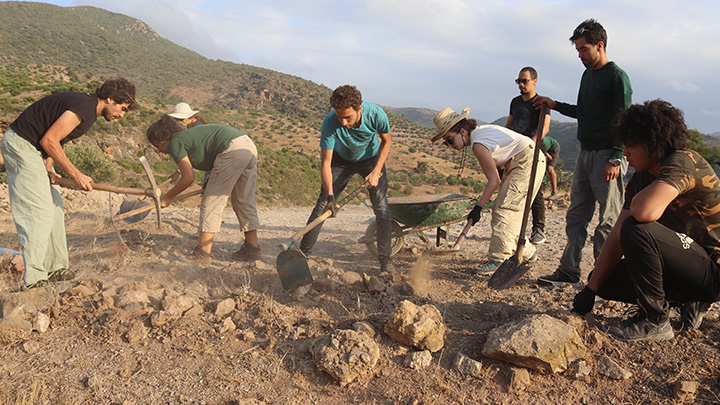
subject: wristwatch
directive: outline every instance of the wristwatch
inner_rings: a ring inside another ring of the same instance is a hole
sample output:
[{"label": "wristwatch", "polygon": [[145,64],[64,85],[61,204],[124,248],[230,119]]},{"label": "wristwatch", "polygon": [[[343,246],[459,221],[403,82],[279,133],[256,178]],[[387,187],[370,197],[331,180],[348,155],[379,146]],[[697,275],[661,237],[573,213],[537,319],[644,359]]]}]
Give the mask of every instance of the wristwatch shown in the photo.
[{"label": "wristwatch", "polygon": [[614,159],[609,159],[609,163],[616,167],[620,166],[622,162],[622,159],[616,158]]}]

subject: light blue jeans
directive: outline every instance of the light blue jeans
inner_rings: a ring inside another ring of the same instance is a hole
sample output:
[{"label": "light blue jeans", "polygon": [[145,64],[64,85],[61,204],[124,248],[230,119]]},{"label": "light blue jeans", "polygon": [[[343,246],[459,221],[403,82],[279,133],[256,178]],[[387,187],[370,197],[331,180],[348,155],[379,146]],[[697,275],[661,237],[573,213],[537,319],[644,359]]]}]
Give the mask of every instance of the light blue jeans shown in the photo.
[{"label": "light blue jeans", "polygon": [[41,280],[47,280],[49,272],[68,267],[69,263],[64,220],[64,203],[57,186],[51,186],[45,165],[45,160],[37,149],[29,142],[15,133],[12,129],[8,129],[0,143],[0,147],[5,160],[11,209],[24,259],[25,268],[23,282],[26,286]]},{"label": "light blue jeans", "polygon": [[593,217],[595,210],[599,204],[599,222],[593,234],[594,259],[597,258],[608,235],[615,223],[623,205],[624,199],[623,178],[627,172],[628,163],[624,158],[621,165],[621,174],[615,179],[609,182],[605,181],[603,177],[603,171],[612,154],[612,149],[581,151],[577,159],[571,191],[571,203],[566,215],[566,227],[567,243],[557,270],[575,279],[579,279],[581,275],[580,263],[582,258],[582,251],[588,236],[588,226]]}]

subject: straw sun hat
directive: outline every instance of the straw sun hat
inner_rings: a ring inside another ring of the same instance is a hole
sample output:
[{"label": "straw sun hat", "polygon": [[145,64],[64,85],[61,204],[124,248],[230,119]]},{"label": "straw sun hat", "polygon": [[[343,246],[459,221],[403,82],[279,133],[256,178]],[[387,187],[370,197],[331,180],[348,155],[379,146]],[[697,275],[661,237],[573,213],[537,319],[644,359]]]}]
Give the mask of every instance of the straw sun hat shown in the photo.
[{"label": "straw sun hat", "polygon": [[182,102],[175,105],[174,109],[172,113],[168,114],[171,117],[178,119],[184,119],[189,118],[198,113],[199,111],[192,110],[190,106],[186,103]]},{"label": "straw sun hat", "polygon": [[464,108],[460,114],[458,114],[448,107],[438,112],[433,119],[433,122],[438,129],[438,133],[431,139],[431,142],[435,142],[442,137],[456,124],[468,116],[470,109],[469,107]]}]

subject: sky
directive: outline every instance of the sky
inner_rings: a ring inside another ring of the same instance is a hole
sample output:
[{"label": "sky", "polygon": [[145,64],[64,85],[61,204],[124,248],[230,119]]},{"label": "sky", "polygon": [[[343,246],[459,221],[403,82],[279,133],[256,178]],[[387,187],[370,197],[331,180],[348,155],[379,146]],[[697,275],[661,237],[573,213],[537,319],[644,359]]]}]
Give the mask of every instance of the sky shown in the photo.
[{"label": "sky", "polygon": [[[596,18],[608,32],[607,55],[628,74],[632,83],[634,103],[661,98],[684,110],[687,126],[707,134],[720,132],[720,103],[715,97],[720,91],[720,2],[713,0],[678,1],[674,0],[608,0],[601,2],[566,0],[320,0],[128,0],[112,2],[96,0],[56,0],[47,2],[62,6],[90,5],[142,20],[167,39],[209,58],[258,66],[300,77],[331,88],[346,84],[356,85],[362,91],[364,100],[391,107],[422,107],[437,110],[448,107],[458,111],[467,106],[471,108],[470,116],[487,122],[508,115],[510,100],[520,92],[514,82],[521,67],[532,66],[538,71],[537,92],[559,101],[575,104],[580,78],[584,69],[569,38],[577,24],[588,18]],[[571,121],[557,113],[553,113],[553,119]]]}]

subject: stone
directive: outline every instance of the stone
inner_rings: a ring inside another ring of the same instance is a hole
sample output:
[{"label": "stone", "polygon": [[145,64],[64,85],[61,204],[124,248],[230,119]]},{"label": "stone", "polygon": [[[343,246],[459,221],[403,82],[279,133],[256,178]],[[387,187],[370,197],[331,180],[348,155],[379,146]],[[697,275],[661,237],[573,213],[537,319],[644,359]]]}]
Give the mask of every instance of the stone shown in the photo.
[{"label": "stone", "polygon": [[374,276],[368,276],[363,272],[363,281],[366,287],[369,292],[381,292],[386,290],[387,285],[381,278]]},{"label": "stone", "polygon": [[217,329],[220,334],[225,333],[230,331],[234,331],[236,328],[236,326],[229,316],[225,318],[221,325],[219,325]]},{"label": "stone", "polygon": [[29,337],[32,332],[32,324],[24,319],[16,317],[5,317],[0,320],[0,346],[4,346],[23,341],[29,338]]},{"label": "stone", "polygon": [[429,366],[433,360],[431,352],[428,350],[423,350],[425,351],[413,352],[406,356],[403,363],[405,367],[411,368],[416,370],[423,369]]},{"label": "stone", "polygon": [[632,377],[632,373],[622,368],[622,367],[609,357],[605,355],[601,355],[598,359],[596,368],[598,373],[613,379],[618,380],[628,379]]},{"label": "stone", "polygon": [[351,285],[357,283],[362,283],[363,279],[361,275],[355,272],[347,271],[349,272],[344,272],[339,275],[340,280],[344,283],[347,284]]},{"label": "stone", "polygon": [[56,290],[50,288],[36,288],[21,292],[0,294],[0,313],[1,317],[15,317],[28,318],[37,312],[45,311],[55,305],[57,298]]},{"label": "stone", "polygon": [[45,333],[48,329],[50,324],[50,320],[49,316],[41,312],[37,312],[33,318],[32,323],[33,330],[34,330],[40,333]]},{"label": "stone", "polygon": [[215,313],[219,317],[223,317],[231,313],[235,308],[235,301],[231,298],[227,298],[217,303]]},{"label": "stone", "polygon": [[192,317],[193,316],[197,316],[203,313],[204,311],[203,307],[200,305],[194,305],[194,306],[187,310],[183,315],[184,316]]},{"label": "stone", "polygon": [[370,373],[377,364],[380,354],[380,350],[376,342],[365,334],[352,330],[339,330],[330,334],[322,335],[314,340],[310,349],[316,368],[327,373],[339,382],[341,386],[345,386],[359,377]]},{"label": "stone", "polygon": [[482,369],[482,364],[479,362],[470,358],[462,353],[458,352],[453,362],[452,368],[462,373],[462,374],[476,377],[480,378]]},{"label": "stone", "polygon": [[31,340],[24,342],[22,345],[22,350],[27,353],[29,354],[33,354],[38,352],[40,348],[40,344],[36,341],[32,340]]},{"label": "stone", "polygon": [[140,307],[146,307],[150,301],[146,291],[140,290],[130,290],[132,291],[123,292],[118,298],[117,302],[117,306],[121,308],[131,307],[135,311],[139,304]]},{"label": "stone", "polygon": [[589,376],[592,370],[590,366],[588,365],[586,361],[582,360],[577,360],[571,364],[568,370],[569,374],[574,378],[578,379],[584,377]]},{"label": "stone", "polygon": [[150,317],[151,325],[154,327],[159,327],[171,322],[177,320],[179,316],[173,313],[170,313],[166,311],[159,310],[153,312]]},{"label": "stone", "polygon": [[363,321],[358,321],[353,324],[353,328],[354,330],[359,332],[364,333],[370,337],[373,338],[375,337],[375,331],[373,327],[367,322]]},{"label": "stone", "polygon": [[145,339],[147,337],[148,331],[146,327],[139,320],[138,322],[134,322],[129,331],[125,335],[127,342],[132,344]]},{"label": "stone", "polygon": [[678,380],[680,381],[676,381],[673,387],[673,397],[677,400],[683,402],[690,402],[694,399],[698,386],[697,382],[693,381],[682,381]]},{"label": "stone", "polygon": [[577,332],[574,328],[560,320],[544,314],[535,315],[497,327],[489,333],[482,350],[483,355],[541,372],[552,373],[565,371],[570,363],[585,356],[587,350]]},{"label": "stone", "polygon": [[527,369],[523,368],[516,368],[512,367],[510,371],[510,375],[509,392],[516,392],[525,390],[531,383],[530,373]]},{"label": "stone", "polygon": [[169,313],[177,315],[181,315],[193,307],[196,303],[193,299],[186,295],[182,295],[178,297],[166,297],[162,302],[162,306],[163,310]]},{"label": "stone", "polygon": [[405,299],[399,304],[394,313],[385,325],[384,330],[392,339],[400,343],[417,348],[421,350],[429,350],[432,352],[436,352],[443,348],[445,339],[446,329],[439,311],[433,305],[427,304],[420,307]]},{"label": "stone", "polygon": [[68,291],[69,294],[75,296],[82,298],[91,296],[97,292],[97,290],[83,284],[79,284],[79,285],[73,287],[69,290]]}]

